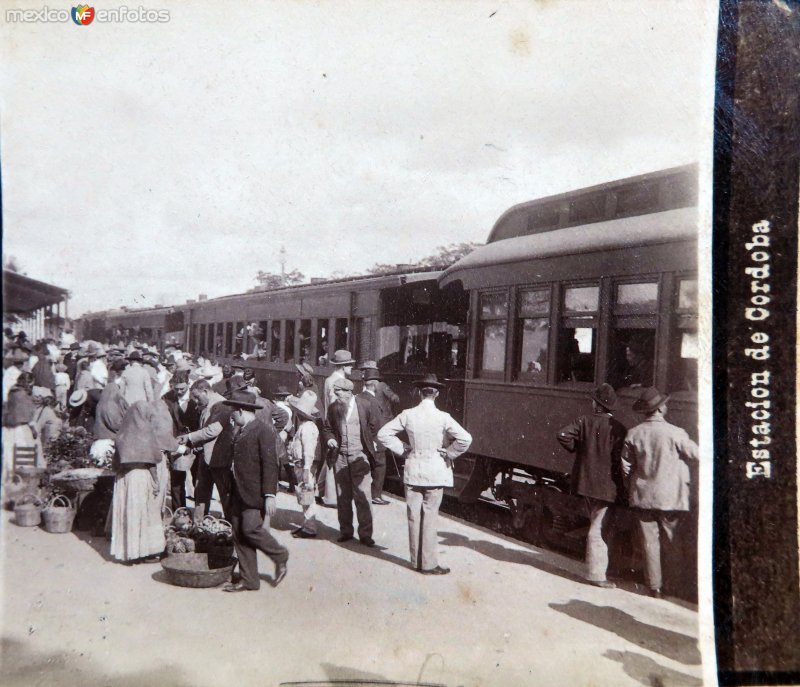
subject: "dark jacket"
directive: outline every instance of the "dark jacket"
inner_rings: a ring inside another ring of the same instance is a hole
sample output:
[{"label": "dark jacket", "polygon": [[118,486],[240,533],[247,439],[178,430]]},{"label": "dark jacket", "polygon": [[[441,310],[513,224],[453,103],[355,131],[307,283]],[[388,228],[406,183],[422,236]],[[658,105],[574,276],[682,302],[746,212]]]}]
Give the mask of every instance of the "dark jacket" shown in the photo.
[{"label": "dark jacket", "polygon": [[275,430],[255,418],[238,432],[232,442],[233,476],[236,490],[242,502],[249,508],[263,509],[265,496],[278,494],[278,466],[275,450]]},{"label": "dark jacket", "polygon": [[[230,419],[233,408],[224,404],[222,397],[216,396],[212,399],[213,404],[208,412],[206,419],[198,430],[193,432],[188,435],[190,441],[194,447],[203,446],[204,458],[210,468],[229,468],[231,464],[231,450],[233,435]],[[206,413],[202,411],[201,418]]]},{"label": "dark jacket", "polygon": [[568,451],[575,453],[576,457],[572,472],[572,484],[574,493],[612,503],[623,495],[620,457],[626,434],[625,426],[606,413],[601,412],[583,416],[559,431],[557,437],[560,444]]},{"label": "dark jacket", "polygon": [[375,399],[380,410],[382,420],[382,424],[386,424],[395,417],[394,406],[400,402],[399,396],[391,390],[387,383],[380,381],[376,390]]},{"label": "dark jacket", "polygon": [[173,425],[176,435],[185,434],[199,429],[200,421],[200,414],[196,405],[192,399],[189,400],[185,411],[181,409],[176,393],[174,389],[170,389],[167,393],[162,396],[162,400],[166,403],[173,421]]},{"label": "dark jacket", "polygon": [[[375,459],[376,436],[382,425],[379,411],[375,402],[356,396],[355,400],[360,422],[361,442],[365,453],[371,461]],[[335,439],[338,444],[342,446],[341,425],[344,412],[346,408],[341,402],[337,401],[329,405],[327,416],[323,425],[322,442],[324,448],[330,438]]]},{"label": "dark jacket", "polygon": [[52,391],[55,390],[55,380],[50,361],[45,352],[40,352],[38,355],[38,360],[32,371],[33,377],[33,385],[46,388]]}]

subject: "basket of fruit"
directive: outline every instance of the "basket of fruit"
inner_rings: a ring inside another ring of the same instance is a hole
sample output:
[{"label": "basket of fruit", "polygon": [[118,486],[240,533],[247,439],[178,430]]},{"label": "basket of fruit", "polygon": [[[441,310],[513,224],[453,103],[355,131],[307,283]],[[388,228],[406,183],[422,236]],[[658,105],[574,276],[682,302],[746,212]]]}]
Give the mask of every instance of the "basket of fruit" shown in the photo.
[{"label": "basket of fruit", "polygon": [[222,565],[216,565],[210,561],[206,553],[175,553],[162,559],[161,564],[170,583],[178,586],[194,588],[206,588],[215,587],[230,579],[235,563],[234,559],[229,559]]},{"label": "basket of fruit", "polygon": [[38,496],[31,494],[26,494],[15,503],[14,511],[16,524],[23,527],[37,526],[41,523],[42,509],[42,501]]}]

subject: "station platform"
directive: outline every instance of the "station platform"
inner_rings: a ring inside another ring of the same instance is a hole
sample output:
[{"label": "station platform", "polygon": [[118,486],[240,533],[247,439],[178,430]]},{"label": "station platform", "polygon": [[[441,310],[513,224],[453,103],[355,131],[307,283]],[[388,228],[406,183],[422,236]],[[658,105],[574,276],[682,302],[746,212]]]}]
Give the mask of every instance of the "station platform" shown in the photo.
[{"label": "station platform", "polygon": [[338,544],[336,509],[320,508],[317,539],[294,539],[289,534],[301,517],[295,496],[281,492],[272,528],[290,551],[287,578],[275,589],[270,584],[274,566],[259,554],[263,584],[260,591],[228,595],[217,589],[186,589],[167,584],[160,565],[124,566],[109,559],[109,541],[83,532],[56,534],[15,525],[12,512],[2,513],[2,559],[3,601],[0,682],[6,686],[58,685],[86,687],[156,685],[171,687],[367,684],[474,686],[508,685],[701,685],[702,677],[696,608],[680,601],[651,599],[631,583],[610,591],[583,584],[581,562],[513,540],[445,515],[439,517],[440,563],[453,569],[448,576],[425,576],[409,568],[405,502],[388,494],[389,506],[374,506],[374,550],[354,541]]}]

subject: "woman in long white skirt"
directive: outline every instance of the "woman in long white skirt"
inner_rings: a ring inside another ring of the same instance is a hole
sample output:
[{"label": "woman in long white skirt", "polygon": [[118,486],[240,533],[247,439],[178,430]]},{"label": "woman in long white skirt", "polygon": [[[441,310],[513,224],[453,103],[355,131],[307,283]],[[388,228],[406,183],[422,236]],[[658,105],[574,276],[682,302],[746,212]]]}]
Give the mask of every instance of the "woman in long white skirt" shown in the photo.
[{"label": "woman in long white skirt", "polygon": [[165,403],[160,400],[151,402],[140,401],[131,405],[126,414],[116,440],[115,467],[117,471],[112,508],[111,556],[121,561],[155,561],[164,552],[165,540],[161,515],[169,485],[169,472],[164,452],[177,449],[177,443],[172,435],[172,421]]}]

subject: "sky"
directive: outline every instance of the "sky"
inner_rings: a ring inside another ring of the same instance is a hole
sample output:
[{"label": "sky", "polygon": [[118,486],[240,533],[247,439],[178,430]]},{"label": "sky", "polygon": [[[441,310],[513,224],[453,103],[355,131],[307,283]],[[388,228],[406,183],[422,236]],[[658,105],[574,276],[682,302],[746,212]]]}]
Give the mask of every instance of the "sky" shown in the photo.
[{"label": "sky", "polygon": [[[154,2],[130,4],[169,11],[168,23],[14,23],[0,15],[2,54],[0,129],[4,254],[14,256],[25,274],[71,290],[70,315],[114,307],[182,303],[203,293],[213,297],[251,289],[258,271],[280,272],[279,249],[285,246],[287,270],[297,269],[308,278],[362,272],[374,264],[415,262],[445,244],[485,240],[497,218],[512,204],[710,157],[716,3],[699,0],[592,0],[398,1]],[[46,3],[6,3],[2,7],[41,9]]]}]

